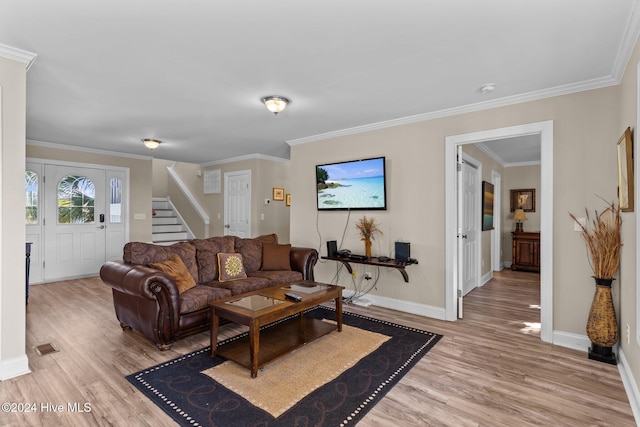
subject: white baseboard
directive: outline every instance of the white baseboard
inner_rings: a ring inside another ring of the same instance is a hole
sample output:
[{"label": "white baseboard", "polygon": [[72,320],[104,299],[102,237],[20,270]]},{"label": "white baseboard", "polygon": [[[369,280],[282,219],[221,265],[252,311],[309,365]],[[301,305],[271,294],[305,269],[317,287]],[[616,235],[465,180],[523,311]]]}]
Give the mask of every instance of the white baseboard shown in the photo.
[{"label": "white baseboard", "polygon": [[628,362],[624,353],[620,347],[617,349],[618,359],[618,367],[625,390],[637,425],[640,425],[640,391],[631,371],[630,371]]},{"label": "white baseboard", "polygon": [[480,285],[478,286],[483,286],[493,278],[493,271],[489,271],[489,272],[482,276],[480,281]]},{"label": "white baseboard", "polygon": [[[446,320],[445,309],[437,307],[400,300],[369,294],[364,297],[373,305],[386,308],[436,319],[441,320]],[[343,292],[344,296],[350,296],[354,294],[354,291],[346,290]]]},{"label": "white baseboard", "polygon": [[0,380],[5,380],[19,376],[27,374],[31,372],[26,354],[19,357],[13,358],[8,360],[0,361]]},{"label": "white baseboard", "polygon": [[586,335],[582,335],[560,331],[553,331],[553,335],[552,342],[553,344],[573,349],[587,352],[591,344],[590,340]]}]

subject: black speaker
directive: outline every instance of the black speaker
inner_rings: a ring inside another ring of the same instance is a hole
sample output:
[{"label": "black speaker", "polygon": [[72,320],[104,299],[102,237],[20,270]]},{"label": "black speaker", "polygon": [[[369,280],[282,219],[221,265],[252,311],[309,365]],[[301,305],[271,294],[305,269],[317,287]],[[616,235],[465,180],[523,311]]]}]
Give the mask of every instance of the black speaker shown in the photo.
[{"label": "black speaker", "polygon": [[399,261],[404,262],[408,262],[410,258],[410,243],[406,242],[397,242],[399,241],[395,242],[395,258]]},{"label": "black speaker", "polygon": [[336,257],[337,255],[337,242],[336,240],[326,241],[327,247],[327,256],[330,257]]}]

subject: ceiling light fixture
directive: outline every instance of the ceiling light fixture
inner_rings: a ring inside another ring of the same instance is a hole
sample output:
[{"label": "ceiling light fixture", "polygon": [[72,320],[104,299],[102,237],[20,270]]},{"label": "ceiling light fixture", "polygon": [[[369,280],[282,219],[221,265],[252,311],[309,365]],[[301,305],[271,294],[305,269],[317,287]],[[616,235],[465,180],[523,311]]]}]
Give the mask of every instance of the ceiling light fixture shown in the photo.
[{"label": "ceiling light fixture", "polygon": [[276,116],[285,109],[290,102],[290,100],[284,97],[280,96],[269,96],[262,98],[262,101],[265,105],[269,111],[273,112]]},{"label": "ceiling light fixture", "polygon": [[142,139],[141,141],[143,142],[144,146],[150,150],[155,150],[159,146],[161,142],[160,140],[152,139]]},{"label": "ceiling light fixture", "polygon": [[492,92],[496,89],[496,85],[492,83],[488,83],[490,84],[485,84],[480,87],[479,91],[484,94],[487,94]]}]

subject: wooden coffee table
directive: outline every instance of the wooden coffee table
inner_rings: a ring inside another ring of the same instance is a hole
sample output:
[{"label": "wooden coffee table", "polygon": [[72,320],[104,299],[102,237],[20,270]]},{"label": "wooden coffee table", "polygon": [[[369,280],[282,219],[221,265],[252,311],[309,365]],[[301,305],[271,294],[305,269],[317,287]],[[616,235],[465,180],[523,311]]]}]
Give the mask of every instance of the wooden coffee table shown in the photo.
[{"label": "wooden coffee table", "polygon": [[[209,304],[212,316],[211,335],[211,356],[217,355],[233,361],[250,370],[252,379],[257,377],[258,369],[286,354],[314,340],[335,330],[342,332],[342,291],[344,287],[308,281],[301,281],[295,283],[278,285],[215,301]],[[249,335],[218,347],[218,338],[220,318],[224,318],[249,327]],[[335,300],[336,324],[310,318],[304,316],[304,311],[331,300]],[[303,297],[299,303],[286,298],[284,293],[293,293]],[[262,330],[262,326],[281,321]]]}]

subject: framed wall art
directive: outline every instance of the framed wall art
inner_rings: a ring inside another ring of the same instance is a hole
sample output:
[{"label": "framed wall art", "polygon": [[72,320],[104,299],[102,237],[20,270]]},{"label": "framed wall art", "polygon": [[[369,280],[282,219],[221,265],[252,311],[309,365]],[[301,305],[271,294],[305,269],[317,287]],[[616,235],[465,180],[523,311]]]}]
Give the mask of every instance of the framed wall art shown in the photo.
[{"label": "framed wall art", "polygon": [[482,181],[482,186],[483,202],[482,209],[482,231],[491,230],[493,229],[493,221],[494,199],[494,185],[486,181]]},{"label": "framed wall art", "polygon": [[526,212],[535,212],[536,207],[535,202],[535,189],[513,189],[509,191],[511,195],[510,211],[513,212],[517,209],[522,209]]},{"label": "framed wall art", "polygon": [[274,187],[273,190],[273,200],[276,201],[283,201],[285,198],[285,193],[283,188],[278,188]]},{"label": "framed wall art", "polygon": [[617,145],[618,163],[618,186],[619,206],[621,211],[630,212],[634,211],[634,182],[633,159],[633,147],[631,131],[630,127],[628,127],[618,141]]},{"label": "framed wall art", "polygon": [[286,206],[290,206],[291,204],[291,194],[286,194],[286,199],[285,197],[286,202]]}]

